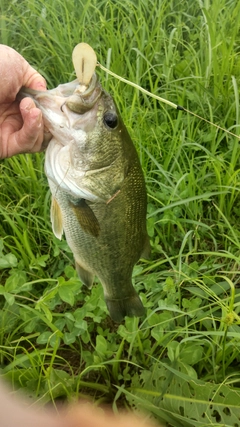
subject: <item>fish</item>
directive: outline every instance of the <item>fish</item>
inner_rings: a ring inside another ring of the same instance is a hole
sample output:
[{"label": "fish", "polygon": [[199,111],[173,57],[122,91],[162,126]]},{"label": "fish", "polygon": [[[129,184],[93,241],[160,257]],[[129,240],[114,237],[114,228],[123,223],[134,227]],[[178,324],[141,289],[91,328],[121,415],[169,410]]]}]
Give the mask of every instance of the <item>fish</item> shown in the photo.
[{"label": "fish", "polygon": [[82,87],[78,80],[62,84],[55,88],[44,92],[26,88],[21,88],[20,97],[30,96],[42,112],[44,124],[52,136],[45,153],[45,170],[52,196],[51,211],[52,230],[57,238],[61,239],[64,234],[75,260],[76,271],[82,283],[91,289],[96,276],[102,284],[107,307],[113,321],[120,323],[126,317],[143,316],[145,312],[142,302],[132,283],[133,268],[140,258],[150,258],[150,246],[146,223],[147,203],[147,196],[144,176],[136,149],[122,120],[113,98],[102,87],[96,73],[94,73],[88,87]]}]

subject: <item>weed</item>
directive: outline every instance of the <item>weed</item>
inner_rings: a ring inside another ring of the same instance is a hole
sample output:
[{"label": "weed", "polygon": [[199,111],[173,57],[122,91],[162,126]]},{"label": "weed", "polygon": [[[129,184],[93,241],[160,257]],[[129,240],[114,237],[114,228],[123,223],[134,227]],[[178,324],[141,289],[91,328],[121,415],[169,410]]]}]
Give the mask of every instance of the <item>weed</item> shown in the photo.
[{"label": "weed", "polygon": [[[0,162],[0,278],[0,350],[1,376],[9,380],[13,389],[23,388],[28,395],[44,402],[90,396],[98,404],[111,403],[115,411],[124,406],[147,411],[170,426],[239,426],[240,361],[239,224],[240,205],[239,192],[239,140],[183,111],[177,111],[150,98],[99,70],[102,86],[113,95],[139,153],[146,180],[149,197],[148,210],[148,227],[152,248],[152,261],[142,261],[135,267],[133,280],[146,308],[146,317],[142,319],[128,319],[116,326],[109,318],[100,285],[96,283],[91,292],[82,286],[73,267],[72,255],[65,241],[59,241],[53,236],[49,219],[49,192],[43,170],[43,154],[18,156]],[[49,89],[74,78],[73,67],[70,60],[73,47],[82,40],[94,47],[101,64],[158,95],[184,107],[239,135],[239,102],[238,89],[240,73],[238,28],[240,3],[233,0],[205,1],[150,0],[113,2],[107,0],[55,1],[31,0],[22,2],[0,0],[0,40],[19,51],[46,79]]]}]

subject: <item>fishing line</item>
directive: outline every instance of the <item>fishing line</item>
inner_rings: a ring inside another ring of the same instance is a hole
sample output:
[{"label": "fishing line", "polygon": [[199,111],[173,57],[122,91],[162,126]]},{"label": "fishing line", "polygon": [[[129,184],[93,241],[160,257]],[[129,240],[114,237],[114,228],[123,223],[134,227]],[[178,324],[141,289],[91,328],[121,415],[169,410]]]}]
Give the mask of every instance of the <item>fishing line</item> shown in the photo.
[{"label": "fishing line", "polygon": [[71,162],[69,160],[68,162],[68,166],[63,177],[62,178],[60,182],[56,187],[56,190],[54,196],[55,197],[57,196],[57,192],[61,189],[61,185],[64,181],[69,171],[71,166]]},{"label": "fishing line", "polygon": [[175,109],[186,112],[186,113],[190,114],[207,123],[227,133],[232,136],[237,137],[235,138],[240,139],[240,136],[239,136],[232,132],[212,122],[207,119],[202,117],[195,113],[189,110],[166,99],[154,94],[143,88],[137,84],[130,81],[118,75],[106,68],[98,62],[97,61],[97,66],[99,66],[102,70],[116,78],[121,81],[139,90],[149,96],[153,98],[170,106]]}]

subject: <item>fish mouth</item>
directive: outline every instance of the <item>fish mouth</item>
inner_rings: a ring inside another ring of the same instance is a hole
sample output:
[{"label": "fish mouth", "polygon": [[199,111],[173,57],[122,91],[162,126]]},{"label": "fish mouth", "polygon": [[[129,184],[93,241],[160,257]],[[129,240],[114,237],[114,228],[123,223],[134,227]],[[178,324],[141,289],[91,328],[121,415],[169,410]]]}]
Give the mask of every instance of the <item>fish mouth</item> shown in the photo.
[{"label": "fish mouth", "polygon": [[91,130],[92,124],[95,121],[91,119],[96,118],[97,102],[103,91],[101,86],[95,73],[94,73],[89,85],[87,86],[80,84],[77,79],[69,83],[61,84],[57,87],[53,89],[45,91],[40,91],[24,87],[23,86],[17,96],[18,102],[25,97],[29,97],[33,99],[36,106],[42,111],[44,124],[47,130],[54,136],[61,135],[63,136],[57,139],[62,141],[62,146],[71,137],[70,133],[71,129],[80,130],[87,132]]},{"label": "fish mouth", "polygon": [[88,87],[82,84],[78,84],[72,94],[68,96],[61,108],[62,110],[64,104],[69,108],[73,112],[79,114],[83,114],[92,109],[95,103],[96,103],[102,92],[102,89],[98,81],[96,74],[94,73]]},{"label": "fish mouth", "polygon": [[36,105],[42,112],[45,128],[51,133],[52,137],[47,148],[45,158],[45,172],[48,179],[53,185],[57,186],[57,190],[60,188],[75,198],[83,198],[94,202],[102,198],[95,191],[83,185],[82,181],[89,168],[84,159],[83,153],[86,148],[88,133],[92,131],[95,127],[98,119],[98,113],[101,102],[100,98],[103,92],[104,92],[95,74],[92,78],[88,87],[81,85],[78,80],[60,85],[54,89],[46,91],[39,91],[27,88],[22,88],[18,97],[19,100],[25,97],[29,97],[33,99]]},{"label": "fish mouth", "polygon": [[83,113],[92,108],[92,107],[100,96],[102,91],[102,89],[96,74],[94,73],[91,80],[89,85],[87,86],[80,84],[76,78],[74,81],[68,83],[62,84],[53,89],[45,91],[40,91],[23,86],[17,95],[17,100],[20,101],[25,97],[29,97],[33,99],[36,103],[37,107],[42,108],[44,99],[49,99],[53,97],[60,98],[63,100],[62,104],[70,104],[74,103],[73,96],[75,97],[75,102],[79,105],[75,106],[75,111],[69,105],[69,109],[80,114]]}]

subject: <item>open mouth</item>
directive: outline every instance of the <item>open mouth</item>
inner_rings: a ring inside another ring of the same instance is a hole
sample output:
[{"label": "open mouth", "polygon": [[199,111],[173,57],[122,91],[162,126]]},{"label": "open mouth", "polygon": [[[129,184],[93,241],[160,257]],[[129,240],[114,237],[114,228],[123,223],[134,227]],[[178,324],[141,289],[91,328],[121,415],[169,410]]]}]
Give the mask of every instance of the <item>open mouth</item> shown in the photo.
[{"label": "open mouth", "polygon": [[[65,135],[62,139],[68,140],[67,129],[73,128],[77,130],[81,129],[87,132],[91,130],[93,122],[96,116],[95,106],[102,93],[102,89],[95,73],[88,86],[81,85],[77,80],[60,85],[54,89],[46,91],[38,91],[23,87],[19,93],[18,98],[19,100],[25,97],[31,97],[34,101],[37,107],[40,108],[43,114],[44,123],[47,129],[54,135],[65,130]],[[64,145],[67,143],[63,141],[62,144]]]}]

